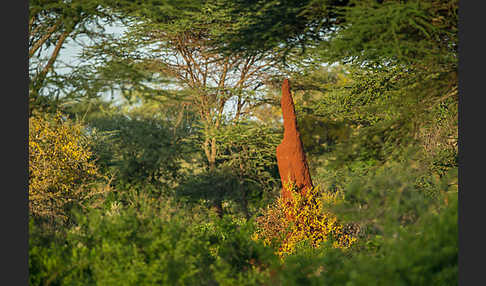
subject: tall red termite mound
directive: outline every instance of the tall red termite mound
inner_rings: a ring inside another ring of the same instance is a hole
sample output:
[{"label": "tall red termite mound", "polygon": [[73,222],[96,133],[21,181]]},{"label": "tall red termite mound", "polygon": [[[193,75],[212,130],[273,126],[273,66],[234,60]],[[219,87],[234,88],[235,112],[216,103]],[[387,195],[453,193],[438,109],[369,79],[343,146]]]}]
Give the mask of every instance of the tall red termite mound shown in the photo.
[{"label": "tall red termite mound", "polygon": [[[288,79],[285,79],[282,86],[282,93],[281,104],[283,116],[284,130],[284,137],[280,145],[278,146],[276,151],[278,166],[282,184],[288,183],[289,180],[293,182],[300,192],[304,192],[313,186],[303,146],[298,129],[294,105],[292,96],[290,92],[290,88]],[[284,199],[289,199],[291,190],[286,189],[284,184],[281,194]]]}]

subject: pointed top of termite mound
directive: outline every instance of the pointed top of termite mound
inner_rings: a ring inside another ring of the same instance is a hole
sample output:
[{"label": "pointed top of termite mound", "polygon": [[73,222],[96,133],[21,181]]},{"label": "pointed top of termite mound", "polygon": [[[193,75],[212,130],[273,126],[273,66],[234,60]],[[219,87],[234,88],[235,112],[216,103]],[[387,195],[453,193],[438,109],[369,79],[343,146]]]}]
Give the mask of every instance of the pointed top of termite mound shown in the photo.
[{"label": "pointed top of termite mound", "polygon": [[284,136],[289,132],[297,132],[296,120],[295,109],[293,99],[291,94],[289,80],[285,78],[282,85],[282,92],[281,105],[284,124]]},{"label": "pointed top of termite mound", "polygon": [[284,92],[284,91],[288,93],[290,93],[290,86],[288,78],[285,78],[282,85],[282,92]]}]

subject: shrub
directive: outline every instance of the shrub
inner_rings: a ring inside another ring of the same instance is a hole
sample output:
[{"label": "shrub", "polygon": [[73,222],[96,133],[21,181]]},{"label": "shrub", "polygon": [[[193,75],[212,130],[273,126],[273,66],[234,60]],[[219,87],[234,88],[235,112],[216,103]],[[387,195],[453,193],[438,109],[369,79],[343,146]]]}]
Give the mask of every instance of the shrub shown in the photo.
[{"label": "shrub", "polygon": [[98,164],[103,173],[116,173],[114,184],[118,186],[129,187],[137,185],[144,186],[150,184],[156,187],[164,187],[173,186],[181,176],[181,160],[185,156],[185,146],[180,135],[173,134],[168,123],[151,117],[142,118],[131,114],[116,113],[112,115],[97,116],[87,120],[88,124],[96,130],[97,137],[93,145],[93,151],[99,157]]},{"label": "shrub", "polygon": [[337,222],[337,217],[331,213],[323,210],[323,199],[329,199],[328,195],[320,193],[318,187],[308,189],[305,193],[296,191],[294,187],[290,186],[292,190],[292,199],[288,202],[284,201],[282,197],[272,206],[267,209],[265,214],[257,219],[258,228],[254,235],[254,239],[262,239],[265,245],[270,245],[279,247],[277,253],[282,257],[295,252],[299,245],[307,243],[313,247],[317,247],[323,242],[330,241],[335,248],[348,248],[356,239],[356,237],[346,232],[344,226]]},{"label": "shrub", "polygon": [[93,193],[89,190],[90,184],[101,178],[97,168],[92,159],[92,155],[89,145],[88,138],[81,124],[62,119],[61,112],[54,115],[44,115],[37,113],[29,118],[29,210],[31,215],[40,217],[59,218],[63,221],[67,219],[66,210],[68,205],[81,201]]},{"label": "shrub", "polygon": [[344,251],[339,248],[333,248],[326,243],[318,248],[308,248],[304,251],[300,251],[287,257],[284,263],[271,270],[274,274],[272,285],[457,285],[458,277],[457,194],[449,194],[449,204],[439,213],[428,213],[417,224],[398,229],[396,237],[386,238],[380,243],[382,247],[370,249],[362,248],[357,251]]},{"label": "shrub", "polygon": [[31,285],[42,285],[49,282],[56,285],[261,285],[267,275],[266,270],[270,262],[276,260],[272,250],[251,239],[252,225],[244,220],[238,221],[228,216],[220,220],[213,217],[203,208],[186,209],[174,204],[170,201],[149,201],[145,195],[131,194],[131,200],[125,205],[113,204],[109,210],[93,209],[76,217],[77,225],[70,227],[65,237],[60,237],[56,240],[46,238],[45,233],[37,232],[34,224],[30,225],[29,268]]},{"label": "shrub", "polygon": [[279,263],[278,258],[270,247],[265,247],[261,241],[255,241],[250,238],[254,230],[254,225],[244,219],[238,220],[233,219],[229,216],[225,216],[215,223],[213,233],[217,234],[218,239],[215,244],[215,261],[211,268],[214,273],[214,278],[218,285],[264,285],[269,275],[270,266]]}]

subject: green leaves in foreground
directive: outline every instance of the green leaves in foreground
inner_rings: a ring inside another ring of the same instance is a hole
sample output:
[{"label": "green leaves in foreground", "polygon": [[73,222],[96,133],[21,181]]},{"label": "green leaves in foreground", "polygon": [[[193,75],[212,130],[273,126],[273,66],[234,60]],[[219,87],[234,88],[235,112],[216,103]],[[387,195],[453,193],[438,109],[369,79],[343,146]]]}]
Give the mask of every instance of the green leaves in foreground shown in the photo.
[{"label": "green leaves in foreground", "polygon": [[[175,206],[167,202],[153,202],[144,204],[123,206],[115,203],[104,211],[98,210],[89,211],[88,215],[77,216],[78,226],[69,229],[66,237],[55,243],[48,243],[34,224],[30,224],[30,242],[29,259],[30,281],[33,286],[51,282],[58,285],[233,285],[249,285],[259,285],[263,276],[254,268],[272,262],[273,252],[250,239],[251,231],[250,225],[227,218],[222,220],[208,221],[207,214],[202,210],[173,211]],[[136,202],[141,198],[132,197]]]}]

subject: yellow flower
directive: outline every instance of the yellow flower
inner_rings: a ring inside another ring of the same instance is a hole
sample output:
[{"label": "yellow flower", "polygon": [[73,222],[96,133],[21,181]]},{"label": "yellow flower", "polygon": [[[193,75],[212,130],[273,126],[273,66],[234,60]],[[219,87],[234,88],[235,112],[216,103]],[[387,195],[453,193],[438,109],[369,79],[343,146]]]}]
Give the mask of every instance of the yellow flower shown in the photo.
[{"label": "yellow flower", "polygon": [[100,177],[96,166],[90,160],[92,154],[86,142],[82,125],[62,120],[62,115],[59,113],[54,116],[36,114],[29,118],[29,210],[32,215],[45,215],[62,216],[62,209],[66,203],[80,199],[82,194],[77,194],[73,191]]},{"label": "yellow flower", "polygon": [[275,240],[279,241],[277,253],[280,257],[293,253],[297,244],[305,240],[309,241],[313,247],[318,247],[320,243],[332,239],[334,248],[347,248],[357,240],[343,233],[343,227],[337,222],[337,218],[332,214],[323,210],[322,200],[328,202],[336,196],[320,192],[318,187],[307,190],[304,195],[297,191],[291,185],[292,194],[292,199],[290,203],[284,203],[283,198],[279,198],[276,203],[272,207],[268,208],[265,215],[257,220],[257,231],[253,237],[262,239],[265,244]]}]

